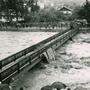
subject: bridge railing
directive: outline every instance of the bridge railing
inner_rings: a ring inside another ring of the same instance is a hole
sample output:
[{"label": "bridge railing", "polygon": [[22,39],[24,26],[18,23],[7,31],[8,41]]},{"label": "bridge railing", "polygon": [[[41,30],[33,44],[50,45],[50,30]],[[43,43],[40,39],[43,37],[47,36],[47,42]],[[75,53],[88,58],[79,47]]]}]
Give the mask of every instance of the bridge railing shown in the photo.
[{"label": "bridge railing", "polygon": [[52,40],[62,34],[66,32],[67,30],[68,32],[68,29],[64,31],[61,31],[57,34],[51,37],[40,42],[36,44],[25,49],[10,56],[4,59],[0,60],[0,68],[1,68],[12,62],[17,60],[19,58],[27,54],[28,53],[29,53],[35,50],[36,49],[37,49],[46,43]]},{"label": "bridge railing", "polygon": [[78,30],[76,29],[74,30],[66,30],[59,33],[39,43],[23,50],[6,58],[0,61],[0,81],[4,82],[5,81],[6,81],[10,78],[14,76],[16,74],[20,73],[22,70],[28,66],[31,66],[31,68],[34,64],[39,62],[40,60],[40,55],[47,50],[47,49],[56,44],[59,42],[60,44],[59,46],[63,44],[65,42],[71,37],[75,34],[76,34]]}]

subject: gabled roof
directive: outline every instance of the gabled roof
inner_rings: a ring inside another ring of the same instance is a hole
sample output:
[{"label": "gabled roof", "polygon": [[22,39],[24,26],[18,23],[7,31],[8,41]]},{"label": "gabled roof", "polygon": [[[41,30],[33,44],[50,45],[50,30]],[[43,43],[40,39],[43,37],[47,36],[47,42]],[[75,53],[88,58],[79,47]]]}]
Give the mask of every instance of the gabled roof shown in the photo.
[{"label": "gabled roof", "polygon": [[64,8],[63,6],[60,10],[59,8],[59,11],[72,11],[72,10],[64,6]]}]

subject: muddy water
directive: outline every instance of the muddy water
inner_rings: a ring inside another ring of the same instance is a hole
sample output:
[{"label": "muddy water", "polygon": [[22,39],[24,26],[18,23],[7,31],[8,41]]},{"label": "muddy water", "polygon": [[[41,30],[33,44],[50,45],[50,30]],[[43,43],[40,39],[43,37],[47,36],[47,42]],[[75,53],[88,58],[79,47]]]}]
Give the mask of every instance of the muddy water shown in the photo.
[{"label": "muddy water", "polygon": [[8,31],[0,31],[0,60],[9,56],[16,53],[17,52],[21,51],[22,50],[35,44],[43,40],[52,36],[56,34],[58,32],[18,32],[12,31],[14,32],[10,31],[6,32]]},{"label": "muddy water", "polygon": [[90,90],[90,41],[89,43],[90,38],[90,34],[82,34],[82,33],[78,35],[73,38],[73,41],[68,41],[67,44],[66,44],[59,48],[56,52],[56,60],[51,62],[50,64],[46,65],[45,64],[46,68],[47,69],[34,69],[27,73],[25,74],[27,75],[23,76],[23,79],[20,79],[15,82],[16,84],[15,83],[16,87],[16,90],[20,90],[18,89],[22,86],[24,89],[25,90],[40,90],[41,87],[46,85],[50,85],[55,81],[59,81],[64,83],[74,90],[75,87],[80,86],[87,88],[87,90]]}]

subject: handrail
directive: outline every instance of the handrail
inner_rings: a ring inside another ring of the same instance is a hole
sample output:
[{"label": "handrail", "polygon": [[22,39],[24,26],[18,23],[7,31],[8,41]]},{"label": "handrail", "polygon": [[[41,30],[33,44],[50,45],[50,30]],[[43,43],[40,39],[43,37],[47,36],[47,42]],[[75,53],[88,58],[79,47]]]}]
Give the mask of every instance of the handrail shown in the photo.
[{"label": "handrail", "polygon": [[[3,68],[1,72],[0,73],[1,73],[1,77],[2,81],[4,81],[8,78],[12,76],[12,75],[17,73],[17,74],[21,72],[23,68],[27,67],[28,65],[32,65],[33,61],[37,59],[34,58],[39,58],[39,55],[46,51],[46,50],[58,42],[60,42],[61,39],[61,41],[64,40],[64,41],[60,43],[62,44],[71,37],[73,37],[71,36],[77,32],[77,30],[68,30],[68,31],[64,33],[61,35],[60,35],[54,39],[52,41],[45,44],[40,48],[36,49],[36,50],[25,55],[20,58],[19,58],[13,63],[12,64],[9,68],[8,66],[4,71]],[[67,36],[70,35],[70,37],[66,38],[65,37]],[[38,60],[37,62],[39,62]]]},{"label": "handrail", "polygon": [[28,66],[32,66],[32,63],[36,62],[37,64],[40,60],[40,57],[39,56],[49,48],[53,46],[54,44],[56,45],[59,41],[61,46],[64,42],[65,42],[71,37],[77,33],[78,31],[78,27],[75,26],[75,29],[68,30],[62,31],[59,33],[45,40],[40,42],[37,44],[27,48],[21,51],[6,58],[0,61],[0,81],[4,81],[3,82],[7,80],[9,78],[10,78],[16,74],[19,74],[22,70]]},{"label": "handrail", "polygon": [[55,35],[40,42],[25,49],[20,51],[21,52],[18,52],[6,58],[1,60],[0,63],[1,65],[0,66],[3,67],[10,63],[14,61],[18,58],[19,58],[24,55],[25,55],[30,52],[31,52],[39,47],[41,46],[39,45],[43,45],[48,42],[52,40],[62,34],[68,31],[68,29],[63,31],[62,31]]}]

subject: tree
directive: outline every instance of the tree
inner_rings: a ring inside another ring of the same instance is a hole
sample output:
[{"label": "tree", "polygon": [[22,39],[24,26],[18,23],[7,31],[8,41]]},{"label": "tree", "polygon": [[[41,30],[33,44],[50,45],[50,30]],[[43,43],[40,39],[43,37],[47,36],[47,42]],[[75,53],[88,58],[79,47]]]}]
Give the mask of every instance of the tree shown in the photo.
[{"label": "tree", "polygon": [[83,9],[84,9],[83,15],[85,16],[85,20],[86,18],[87,20],[90,24],[90,2],[86,0],[86,4],[85,4]]},{"label": "tree", "polygon": [[25,8],[24,5],[24,1],[22,0],[1,0],[0,3],[2,4],[0,4],[2,11],[0,12],[3,12],[8,20],[11,22],[13,18],[16,18],[17,20],[17,22],[19,17],[23,17],[25,14],[27,10],[26,6]]},{"label": "tree", "polygon": [[3,13],[3,12],[5,9],[4,5],[5,6],[4,0],[0,0],[0,19],[2,17]]},{"label": "tree", "polygon": [[40,11],[40,21],[43,22],[53,22],[57,20],[56,11],[54,8],[49,8],[51,9],[47,10],[44,9]]},{"label": "tree", "polygon": [[38,22],[39,20],[39,13],[40,7],[38,5],[36,0],[30,0],[26,2],[28,9],[29,7],[28,15],[27,13],[24,17],[24,20],[27,22]]},{"label": "tree", "polygon": [[27,4],[30,8],[31,6],[31,12],[35,12],[39,11],[40,8],[37,4],[37,0],[29,0]]},{"label": "tree", "polygon": [[72,14],[70,18],[70,20],[78,19],[80,16],[79,17],[78,13],[81,9],[83,7],[77,6],[76,6],[72,12]]},{"label": "tree", "polygon": [[79,9],[77,13],[79,18],[82,19],[86,19],[89,24],[90,22],[90,2],[87,0],[86,1],[86,2],[80,9],[80,11]]},{"label": "tree", "polygon": [[33,0],[29,0],[27,3],[28,6],[31,7],[34,5],[35,1]]}]

